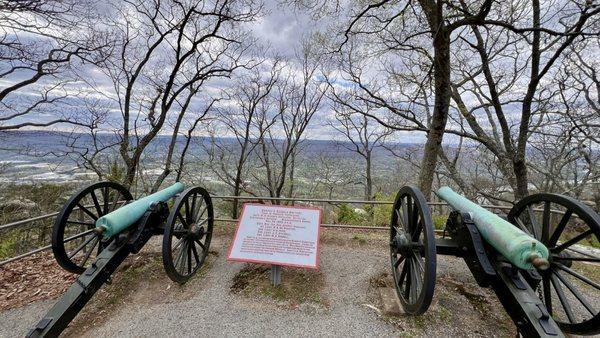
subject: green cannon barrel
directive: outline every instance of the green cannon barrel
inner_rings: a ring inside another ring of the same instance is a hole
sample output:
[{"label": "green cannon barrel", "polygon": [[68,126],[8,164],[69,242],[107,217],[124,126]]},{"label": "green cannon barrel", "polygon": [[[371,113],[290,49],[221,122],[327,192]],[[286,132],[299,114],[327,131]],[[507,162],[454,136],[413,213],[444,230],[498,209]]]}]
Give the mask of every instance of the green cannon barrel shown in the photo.
[{"label": "green cannon barrel", "polygon": [[470,213],[473,221],[476,226],[485,240],[513,264],[522,269],[547,268],[548,264],[547,261],[549,254],[548,249],[540,242],[500,217],[457,193],[448,187],[442,187],[437,191],[437,195],[456,210],[464,212]]},{"label": "green cannon barrel", "polygon": [[144,214],[152,203],[160,201],[164,202],[165,201],[184,190],[184,184],[177,182],[169,187],[130,203],[99,218],[96,222],[96,228],[102,228],[104,237],[107,238],[119,233],[138,221]]}]

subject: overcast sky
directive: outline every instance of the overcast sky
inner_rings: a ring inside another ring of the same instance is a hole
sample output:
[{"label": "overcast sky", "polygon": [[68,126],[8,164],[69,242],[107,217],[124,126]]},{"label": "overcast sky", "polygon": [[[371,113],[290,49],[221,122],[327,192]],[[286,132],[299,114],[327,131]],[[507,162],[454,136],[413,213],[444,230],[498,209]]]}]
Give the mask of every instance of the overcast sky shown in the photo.
[{"label": "overcast sky", "polygon": [[[293,58],[295,50],[299,48],[302,39],[308,37],[313,33],[319,30],[326,30],[332,19],[327,17],[316,20],[308,13],[292,9],[288,6],[279,4],[278,0],[266,0],[264,4],[264,12],[256,21],[249,23],[246,28],[250,30],[260,45],[269,46],[273,53],[288,57]],[[305,133],[307,137],[313,139],[334,139],[344,137],[327,125],[327,120],[331,117],[332,113],[328,103],[325,99],[321,111],[317,113],[312,124]],[[78,98],[84,91],[88,96],[102,96],[94,91],[83,82],[79,81],[76,83],[67,85],[68,95],[66,106],[55,108],[59,110],[66,111],[75,107],[81,107],[82,103]],[[87,81],[95,82],[95,86],[108,96],[115,96],[111,81],[98,70],[93,67],[87,67],[79,72]],[[397,141],[404,142],[422,142],[425,136],[420,133],[404,133],[397,135]],[[228,80],[218,79],[204,89],[204,93],[215,93],[219,90],[229,85]],[[39,87],[32,86],[19,94],[25,97],[29,95],[39,95]],[[53,117],[48,114],[40,113],[38,117],[41,120],[49,120]],[[54,128],[57,129],[68,130],[72,128],[69,124]],[[120,111],[115,108],[114,113],[119,120]],[[201,105],[204,98],[200,97],[196,101]],[[9,85],[0,81],[0,86]],[[114,124],[113,128],[118,128],[120,124]],[[43,81],[39,85],[49,85]],[[335,21],[343,20],[338,17]],[[108,131],[112,127],[106,127]],[[166,129],[164,133],[170,133]]]}]

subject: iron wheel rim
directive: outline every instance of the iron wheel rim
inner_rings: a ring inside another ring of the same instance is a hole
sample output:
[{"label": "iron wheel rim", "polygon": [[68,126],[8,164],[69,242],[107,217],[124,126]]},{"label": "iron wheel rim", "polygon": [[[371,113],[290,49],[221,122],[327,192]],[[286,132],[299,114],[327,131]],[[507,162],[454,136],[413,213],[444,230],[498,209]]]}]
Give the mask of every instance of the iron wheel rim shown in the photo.
[{"label": "iron wheel rim", "polygon": [[[95,222],[98,218],[119,208],[126,202],[134,199],[128,189],[119,183],[105,181],[92,184],[80,190],[69,199],[55,220],[52,233],[52,250],[55,258],[59,265],[67,271],[79,274],[83,273],[102,249],[108,245],[113,238],[103,239],[100,234],[95,232]],[[68,249],[65,244],[72,242],[82,242],[73,250]],[[82,262],[77,262],[75,258],[81,252],[83,252]],[[81,211],[77,220],[71,218],[77,211]]]},{"label": "iron wheel rim", "polygon": [[[600,241],[600,216],[588,206],[572,198],[563,195],[542,193],[528,196],[517,203],[509,212],[508,219],[511,223],[528,233],[543,243],[550,250],[550,268],[539,273],[543,276],[539,288],[541,292],[540,298],[549,312],[564,332],[587,335],[600,333],[600,313],[581,292],[581,285],[587,285],[600,291],[600,282],[593,279],[572,268],[572,264],[586,264],[586,262],[599,263],[600,257],[578,258],[568,253],[574,249],[572,246],[592,237]],[[577,218],[584,223],[581,231],[569,239],[561,241],[561,237],[569,230],[576,232],[580,225],[569,222]],[[573,304],[593,316],[589,319],[573,313]],[[565,209],[557,222],[552,219],[552,213],[557,207]],[[542,208],[541,222],[539,217],[535,215],[535,207],[539,203]],[[557,309],[562,309],[562,313],[558,313]],[[528,218],[530,224],[526,224]]]},{"label": "iron wheel rim", "polygon": [[436,274],[436,251],[433,224],[430,211],[424,196],[416,187],[405,186],[398,193],[394,202],[390,226],[390,259],[396,292],[405,311],[410,314],[417,315],[424,313],[430,306],[434,293]]},{"label": "iron wheel rim", "polygon": [[163,264],[166,272],[170,279],[180,284],[187,282],[198,270],[204,263],[208,254],[212,235],[214,219],[212,202],[210,196],[206,190],[200,187],[192,187],[181,193],[174,203],[166,223],[163,239]]}]

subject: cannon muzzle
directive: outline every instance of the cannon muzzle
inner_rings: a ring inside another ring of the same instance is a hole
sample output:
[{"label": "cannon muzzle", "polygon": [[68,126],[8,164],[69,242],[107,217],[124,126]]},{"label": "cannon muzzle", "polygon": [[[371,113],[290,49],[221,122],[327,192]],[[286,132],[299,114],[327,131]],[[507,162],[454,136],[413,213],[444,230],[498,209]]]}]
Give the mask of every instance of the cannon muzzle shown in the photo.
[{"label": "cannon muzzle", "polygon": [[485,240],[508,260],[513,264],[522,269],[539,269],[543,270],[549,267],[548,259],[549,255],[548,249],[539,241],[497,215],[489,211],[455,192],[450,187],[442,187],[436,193],[439,197],[455,209],[464,213],[470,213],[474,223]]}]

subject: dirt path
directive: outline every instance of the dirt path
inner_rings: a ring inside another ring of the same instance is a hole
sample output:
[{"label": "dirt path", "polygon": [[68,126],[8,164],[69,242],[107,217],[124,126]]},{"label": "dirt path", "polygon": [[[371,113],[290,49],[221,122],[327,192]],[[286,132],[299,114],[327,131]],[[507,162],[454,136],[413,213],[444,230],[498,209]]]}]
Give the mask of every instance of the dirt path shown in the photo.
[{"label": "dirt path", "polygon": [[[378,300],[372,281],[390,268],[384,240],[351,240],[357,236],[338,240],[325,239],[322,246],[320,268],[325,276],[325,288],[321,293],[326,296],[327,305],[308,304],[292,307],[264,296],[251,297],[232,293],[230,287],[235,276],[244,264],[226,262],[225,258],[229,243],[229,237],[216,238],[211,247],[214,251],[205,270],[182,288],[165,278],[159,256],[150,252],[141,258],[130,260],[129,267],[113,284],[99,292],[66,332],[67,336],[261,336],[408,336],[514,336],[512,325],[491,292],[476,287],[462,260],[444,257],[438,261],[438,286],[431,311],[420,317],[387,317],[377,314]],[[21,336],[42,317],[54,301],[45,301],[0,313],[0,337]]]}]

